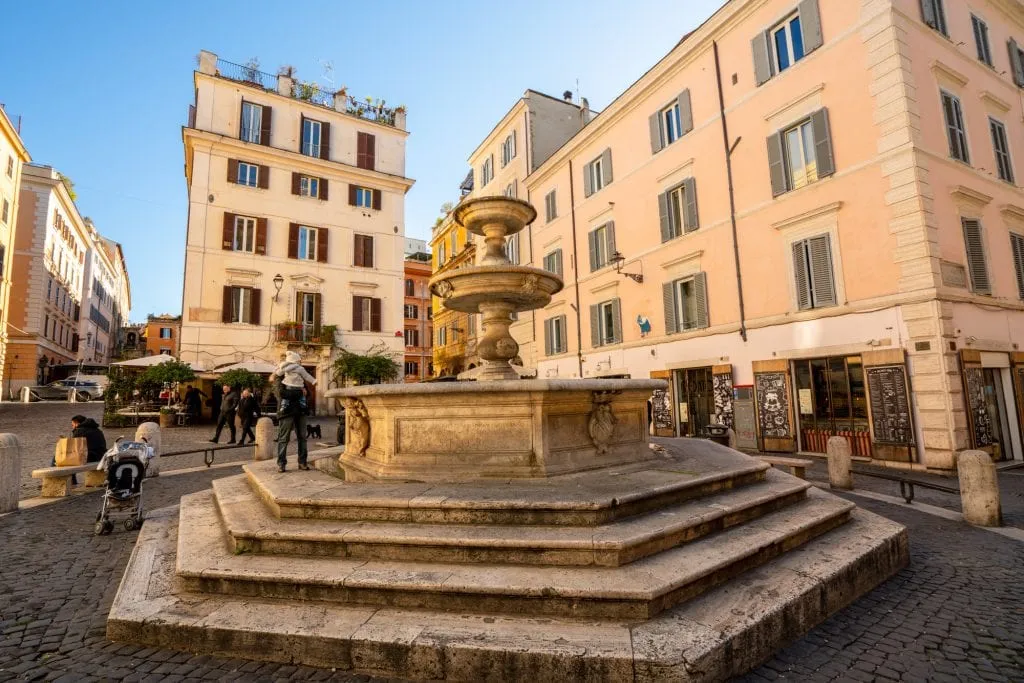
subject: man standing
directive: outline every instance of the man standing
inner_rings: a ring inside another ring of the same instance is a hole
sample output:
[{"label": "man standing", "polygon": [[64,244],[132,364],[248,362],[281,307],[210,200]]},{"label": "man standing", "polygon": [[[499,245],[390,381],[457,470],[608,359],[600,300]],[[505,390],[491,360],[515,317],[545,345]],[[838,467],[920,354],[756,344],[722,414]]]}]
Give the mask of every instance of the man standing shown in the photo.
[{"label": "man standing", "polygon": [[279,472],[286,472],[286,456],[291,430],[295,429],[298,445],[298,469],[309,470],[307,462],[305,382],[315,385],[317,381],[300,364],[300,356],[294,352],[288,352],[284,360],[273,374],[279,383],[279,426],[277,435],[278,461]]},{"label": "man standing", "polygon": [[219,418],[214,436],[209,442],[218,443],[221,431],[226,424],[230,428],[230,440],[227,444],[234,444],[236,439],[235,416],[239,401],[239,394],[230,386],[226,384],[222,387],[223,398],[220,408]]},{"label": "man standing", "polygon": [[255,435],[252,429],[254,423],[258,417],[259,411],[259,404],[257,400],[250,390],[246,388],[242,392],[238,410],[241,422],[241,436],[239,442],[240,445],[244,444],[248,434],[251,443],[255,443]]}]

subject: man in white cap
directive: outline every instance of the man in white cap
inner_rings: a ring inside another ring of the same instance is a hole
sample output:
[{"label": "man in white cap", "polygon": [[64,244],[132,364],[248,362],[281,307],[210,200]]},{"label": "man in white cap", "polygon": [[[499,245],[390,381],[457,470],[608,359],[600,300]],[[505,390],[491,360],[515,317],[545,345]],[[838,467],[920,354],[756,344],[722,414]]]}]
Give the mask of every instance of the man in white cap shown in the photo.
[{"label": "man in white cap", "polygon": [[279,423],[277,437],[278,464],[279,472],[286,472],[286,454],[291,432],[295,428],[298,445],[298,469],[309,470],[307,462],[306,423],[304,387],[305,381],[315,386],[316,380],[300,365],[301,357],[297,352],[288,352],[282,362],[272,375],[279,380]]}]

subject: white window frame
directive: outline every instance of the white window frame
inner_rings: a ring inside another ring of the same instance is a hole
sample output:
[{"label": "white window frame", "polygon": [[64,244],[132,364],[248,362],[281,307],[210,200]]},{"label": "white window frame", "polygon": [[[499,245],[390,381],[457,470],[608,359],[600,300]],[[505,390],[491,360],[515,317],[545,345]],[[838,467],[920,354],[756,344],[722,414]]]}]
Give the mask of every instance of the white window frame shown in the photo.
[{"label": "white window frame", "polygon": [[420,340],[413,338],[418,335],[418,330],[414,328],[404,328],[404,338],[405,346],[410,347],[415,347],[419,346],[418,341]]},{"label": "white window frame", "polygon": [[598,304],[599,337],[601,346],[611,345],[616,343],[616,337],[613,300],[609,300]]},{"label": "white window frame", "polygon": [[243,287],[232,287],[232,298],[231,323],[238,323],[251,324],[251,316],[252,289]]},{"label": "white window frame", "polygon": [[[563,274],[562,252],[561,248],[556,248],[544,256],[543,261],[544,270],[554,273],[561,277]],[[557,266],[557,269],[551,266]]]},{"label": "white window frame", "polygon": [[[298,236],[297,259],[306,260],[317,261],[318,229],[313,227],[300,225]],[[304,242],[306,247],[304,255],[303,248]]]},{"label": "white window frame", "polygon": [[[812,121],[808,118],[784,130],[782,134],[783,151],[790,191],[798,189],[815,182],[819,179],[817,168],[816,145]],[[793,150],[790,144],[791,135],[795,133],[801,165],[799,172],[793,161]]]},{"label": "white window frame", "polygon": [[[806,47],[800,56],[796,56],[794,46],[792,28],[792,22],[798,19],[800,23],[801,43],[803,47],[804,39],[804,32],[803,19],[798,11],[790,14],[786,18],[772,26],[768,32],[770,53],[774,64],[776,75],[793,66],[807,55]],[[781,66],[778,43],[775,38],[780,31],[783,32],[788,63],[785,67]]]},{"label": "white window frame", "polygon": [[557,218],[557,207],[556,190],[554,188],[545,195],[545,212],[546,222],[550,222],[556,218]]},{"label": "white window frame", "polygon": [[358,207],[372,209],[373,207],[373,189],[364,187],[358,186],[357,185],[355,195],[355,205]]},{"label": "white window frame", "polygon": [[[308,119],[304,118],[301,141],[301,154],[319,159],[322,145],[322,122],[312,119]],[[308,125],[310,132],[308,142],[306,132]]]},{"label": "white window frame", "polygon": [[443,346],[447,345],[447,330],[446,326],[439,326],[437,329],[437,342],[438,346]]},{"label": "white window frame", "polygon": [[551,355],[557,355],[567,352],[566,316],[560,315],[552,318],[548,320],[548,327],[550,338]]},{"label": "white window frame", "polygon": [[406,303],[408,304],[404,304],[404,317],[407,319],[418,319],[418,308],[416,304],[410,304]]},{"label": "white window frame", "polygon": [[508,259],[512,264],[517,265],[520,263],[519,235],[515,234],[506,238],[506,255]]},{"label": "white window frame", "polygon": [[[966,129],[966,123],[960,98],[953,93],[946,90],[940,90],[940,99],[950,157],[955,160],[970,165],[971,156],[968,141],[968,135]],[[955,155],[953,134],[957,136],[957,142],[962,152],[962,157]],[[947,98],[950,103],[953,115],[959,120],[950,121],[946,107]]]},{"label": "white window frame", "polygon": [[[1007,130],[1005,124],[993,117],[989,117],[990,131],[999,179],[1015,185],[1015,177]],[[1000,146],[1000,138],[1002,143]]]},{"label": "white window frame", "polygon": [[481,169],[481,187],[485,186],[494,178],[493,165],[493,157],[489,156],[484,162]]},{"label": "white window frame", "polygon": [[678,101],[661,110],[659,118],[661,125],[661,135],[664,142],[663,147],[671,144],[682,137],[681,115],[678,103]]},{"label": "white window frame", "polygon": [[[262,118],[263,108],[262,106],[251,102],[243,101],[242,107],[240,139],[244,141],[257,144],[261,144],[262,134]],[[248,117],[246,110],[247,106],[249,108],[248,113]]]},{"label": "white window frame", "polygon": [[237,252],[254,253],[257,227],[257,222],[255,218],[244,216],[235,216],[232,244],[232,250]]},{"label": "white window frame", "polygon": [[[171,328],[162,327],[160,328],[159,337],[161,339],[171,339],[172,332]],[[166,336],[165,334],[166,331]]]},{"label": "white window frame", "polygon": [[443,265],[446,261],[446,255],[445,251],[446,245],[446,239],[442,239],[438,244],[437,248],[437,252],[438,266]]},{"label": "white window frame", "polygon": [[612,254],[608,240],[608,233],[607,224],[604,224],[594,229],[595,236],[595,242],[597,245],[597,258],[596,269],[600,269],[609,265]]},{"label": "white window frame", "polygon": [[299,185],[299,195],[308,197],[319,198],[319,178],[317,177],[301,175]]},{"label": "white window frame", "polygon": [[513,134],[510,133],[505,139],[502,144],[502,167],[507,165],[516,157],[516,152]]},{"label": "white window frame", "polygon": [[600,155],[590,163],[588,167],[588,171],[590,179],[591,195],[604,188],[603,177],[603,163],[602,158]]},{"label": "white window frame", "polygon": [[254,188],[258,187],[259,179],[259,165],[239,161],[236,182],[241,185]]},{"label": "white window frame", "polygon": [[9,220],[10,206],[9,200],[5,197],[2,204],[2,211],[0,211],[0,220],[3,224],[7,225]]},{"label": "white window frame", "polygon": [[404,361],[405,369],[405,376],[419,376],[419,371],[418,362],[414,361]]},{"label": "white window frame", "polygon": [[675,238],[681,236],[684,232],[686,204],[687,199],[685,189],[685,184],[681,184],[669,191],[667,199],[669,215],[669,222],[672,232],[671,238]]},{"label": "white window frame", "polygon": [[515,198],[515,187],[514,183],[509,183],[504,190],[503,193],[504,196],[510,198]]},{"label": "white window frame", "polygon": [[[674,282],[676,326],[679,331],[687,331],[699,329],[699,318],[700,314],[697,308],[696,293],[694,289],[696,276],[690,276]],[[692,302],[693,314],[692,320],[688,313],[687,302]],[[689,295],[684,289],[686,285],[690,286]]]}]

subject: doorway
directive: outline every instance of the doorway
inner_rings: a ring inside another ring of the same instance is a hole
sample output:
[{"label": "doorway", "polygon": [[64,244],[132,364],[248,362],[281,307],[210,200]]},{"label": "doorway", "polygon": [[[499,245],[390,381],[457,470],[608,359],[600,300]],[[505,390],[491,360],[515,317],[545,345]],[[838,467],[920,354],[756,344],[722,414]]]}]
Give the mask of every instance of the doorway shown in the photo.
[{"label": "doorway", "polygon": [[843,436],[849,439],[854,456],[871,457],[871,445],[863,364],[860,356],[840,356],[793,361],[794,380],[797,390],[797,411],[799,416],[801,449],[808,452],[826,453],[828,440],[831,436]]},{"label": "doorway", "polygon": [[712,373],[712,367],[701,367],[674,371],[678,409],[679,436],[688,437],[702,437],[714,413],[714,403]]},{"label": "doorway", "polygon": [[991,431],[991,443],[996,449],[994,456],[996,461],[1007,459],[1007,455],[1012,452],[1007,442],[1008,430],[1008,417],[1002,383],[1001,370],[997,368],[987,368],[982,368],[982,388],[984,409],[987,415]]}]

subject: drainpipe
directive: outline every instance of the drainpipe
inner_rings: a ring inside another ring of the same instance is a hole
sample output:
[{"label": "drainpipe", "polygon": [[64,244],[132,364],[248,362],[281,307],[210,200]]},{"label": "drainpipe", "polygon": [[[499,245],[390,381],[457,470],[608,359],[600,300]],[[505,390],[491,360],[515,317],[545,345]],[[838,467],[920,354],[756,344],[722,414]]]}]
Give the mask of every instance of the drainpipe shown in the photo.
[{"label": "drainpipe", "polygon": [[575,310],[577,326],[578,366],[578,375],[582,380],[583,374],[582,332],[581,319],[581,306],[579,290],[579,280],[578,271],[576,217],[574,195],[573,164],[571,158],[568,165],[569,169],[570,210],[572,234],[572,260],[575,297]]},{"label": "drainpipe", "polygon": [[742,139],[737,137],[736,144],[730,145],[725,109],[718,45],[716,40],[713,44],[720,111],[720,116],[722,127],[729,195],[731,224],[740,322],[740,335],[743,341],[747,342],[747,332],[745,324],[745,311],[738,241],[731,155],[736,145]]}]

